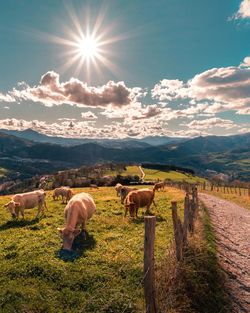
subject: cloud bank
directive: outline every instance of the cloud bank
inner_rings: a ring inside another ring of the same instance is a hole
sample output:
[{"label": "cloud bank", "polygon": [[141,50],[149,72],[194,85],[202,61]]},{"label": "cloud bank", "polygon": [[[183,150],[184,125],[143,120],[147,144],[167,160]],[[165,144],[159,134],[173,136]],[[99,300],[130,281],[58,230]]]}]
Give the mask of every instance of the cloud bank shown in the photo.
[{"label": "cloud bank", "polygon": [[236,19],[249,19],[250,17],[250,0],[243,0],[240,4],[238,11],[234,14],[233,18]]},{"label": "cloud bank", "polygon": [[47,106],[59,105],[64,104],[75,105],[79,107],[99,107],[103,108],[109,106],[116,107],[118,108],[130,105],[133,101],[139,97],[145,95],[142,89],[137,87],[133,88],[128,88],[124,82],[118,82],[108,81],[105,85],[97,87],[88,86],[87,84],[75,78],[70,78],[70,80],[66,82],[60,82],[59,74],[53,71],[49,71],[42,76],[40,82],[37,86],[31,87],[24,83],[24,89],[14,89],[6,95],[0,94],[0,100],[8,102],[21,101],[25,100],[28,101],[39,102]]}]

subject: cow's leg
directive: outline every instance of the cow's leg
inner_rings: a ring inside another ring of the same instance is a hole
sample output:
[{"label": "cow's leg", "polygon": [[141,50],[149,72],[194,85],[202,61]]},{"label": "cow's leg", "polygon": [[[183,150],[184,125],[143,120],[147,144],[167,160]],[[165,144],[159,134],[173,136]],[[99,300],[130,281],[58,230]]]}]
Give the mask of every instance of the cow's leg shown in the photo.
[{"label": "cow's leg", "polygon": [[152,203],[151,201],[146,207],[146,211],[145,214],[148,214],[150,211],[150,207]]},{"label": "cow's leg", "polygon": [[48,210],[47,205],[45,200],[44,199],[43,208],[44,206],[43,213],[45,208],[48,212]]},{"label": "cow's leg", "polygon": [[137,205],[136,210],[136,218],[138,218],[138,211],[139,207]]},{"label": "cow's leg", "polygon": [[24,220],[24,217],[23,210],[22,210],[18,208],[15,210],[17,220],[19,217],[19,211],[21,211],[21,214]]},{"label": "cow's leg", "polygon": [[87,231],[86,226],[86,222],[85,220],[82,224],[82,235],[84,239],[85,241],[86,239],[86,233]]},{"label": "cow's leg", "polygon": [[126,217],[128,209],[125,205],[125,212],[124,217]]},{"label": "cow's leg", "polygon": [[152,201],[154,205],[156,209],[157,207],[157,206],[154,200],[152,200]]},{"label": "cow's leg", "polygon": [[36,217],[37,219],[42,211],[43,213],[43,204],[44,203],[40,202],[38,204],[38,211]]}]

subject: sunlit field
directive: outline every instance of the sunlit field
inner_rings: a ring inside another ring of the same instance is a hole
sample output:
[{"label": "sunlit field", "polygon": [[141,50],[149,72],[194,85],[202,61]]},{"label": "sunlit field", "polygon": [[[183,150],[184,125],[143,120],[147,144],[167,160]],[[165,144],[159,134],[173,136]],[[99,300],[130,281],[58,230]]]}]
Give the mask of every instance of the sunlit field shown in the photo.
[{"label": "sunlit field", "polygon": [[216,187],[214,191],[206,191],[206,193],[208,193],[226,200],[231,201],[237,204],[250,210],[250,198],[248,195],[248,190],[243,188],[241,188],[241,195],[239,195],[239,191],[237,188],[237,193],[235,193],[235,189],[233,187],[232,190],[233,193],[224,193],[223,191],[223,187],[221,187],[218,192]]},{"label": "sunlit field", "polygon": [[[0,266],[1,270],[0,283],[0,307],[1,312],[95,312],[144,312],[143,283],[143,244],[144,230],[143,215],[144,209],[139,209],[139,218],[135,220],[123,217],[124,211],[113,187],[103,187],[96,190],[88,188],[74,189],[75,193],[82,191],[88,192],[93,195],[97,206],[97,211],[95,215],[88,223],[88,234],[86,242],[78,240],[75,244],[75,252],[76,258],[67,261],[60,258],[61,239],[56,228],[64,225],[63,211],[65,206],[60,201],[54,202],[51,196],[51,192],[47,192],[47,199],[48,211],[45,217],[39,220],[33,219],[37,213],[36,209],[26,210],[24,221],[12,221],[9,213],[2,206],[9,200],[10,196],[0,197],[1,210],[0,215]],[[182,215],[184,193],[176,189],[168,188],[165,192],[156,192],[157,210],[152,206],[152,214],[157,215],[155,253],[156,263],[161,261],[172,238],[173,234],[170,205],[171,200],[177,200]]]},{"label": "sunlit field", "polygon": [[[144,174],[145,172],[145,176],[144,180],[147,181],[155,180],[159,179],[162,180],[167,180],[167,179],[171,180],[176,181],[176,182],[185,180],[186,181],[190,183],[201,182],[205,181],[205,179],[195,176],[192,175],[187,173],[187,174],[175,171],[163,171],[152,169],[147,168],[143,168]],[[141,176],[141,174],[138,166],[127,166],[125,170],[121,172],[121,175],[125,176],[126,175],[136,175]],[[107,173],[110,175],[115,175],[118,173],[112,172]]]}]

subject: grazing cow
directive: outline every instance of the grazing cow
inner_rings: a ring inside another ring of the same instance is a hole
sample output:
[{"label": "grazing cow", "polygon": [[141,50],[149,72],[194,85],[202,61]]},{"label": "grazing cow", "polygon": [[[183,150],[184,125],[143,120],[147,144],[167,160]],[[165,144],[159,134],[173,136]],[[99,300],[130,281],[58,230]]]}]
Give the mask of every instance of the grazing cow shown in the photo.
[{"label": "grazing cow", "polygon": [[121,195],[120,194],[121,188],[123,187],[122,184],[118,183],[117,183],[115,187],[116,193],[117,191],[117,196]]},{"label": "grazing cow", "polygon": [[71,250],[73,242],[76,236],[80,234],[81,230],[76,227],[81,226],[83,235],[86,240],[86,223],[88,219],[90,219],[96,210],[96,206],[93,199],[90,194],[84,193],[80,193],[73,196],[66,206],[64,211],[65,219],[65,227],[61,229],[59,227],[58,229],[63,239],[63,249]]},{"label": "grazing cow", "polygon": [[38,208],[38,212],[36,217],[38,217],[40,213],[44,214],[44,208],[48,209],[47,208],[45,200],[46,195],[43,189],[39,190],[37,190],[30,192],[19,194],[17,194],[13,196],[11,201],[4,205],[4,207],[8,208],[13,218],[18,218],[19,216],[19,211],[24,219],[24,210],[33,208],[37,206]]},{"label": "grazing cow", "polygon": [[54,200],[58,200],[59,196],[61,196],[62,200],[62,204],[66,203],[72,198],[73,194],[72,190],[68,187],[60,187],[55,189],[54,188],[53,194],[52,196]]},{"label": "grazing cow", "polygon": [[155,193],[154,190],[147,189],[145,188],[146,189],[141,189],[129,192],[126,198],[125,199],[125,216],[127,215],[127,211],[129,210],[130,216],[133,217],[136,215],[137,218],[138,216],[138,209],[141,207],[146,207],[146,213],[148,213],[151,205],[153,202],[156,208],[156,205],[154,201],[154,197]]},{"label": "grazing cow", "polygon": [[124,201],[129,192],[132,191],[137,190],[137,188],[128,187],[126,186],[122,186],[121,191],[120,189],[121,204],[124,204]]},{"label": "grazing cow", "polygon": [[156,191],[163,190],[164,192],[165,188],[165,182],[158,182],[157,184],[156,182],[153,188],[153,190],[158,190]]}]

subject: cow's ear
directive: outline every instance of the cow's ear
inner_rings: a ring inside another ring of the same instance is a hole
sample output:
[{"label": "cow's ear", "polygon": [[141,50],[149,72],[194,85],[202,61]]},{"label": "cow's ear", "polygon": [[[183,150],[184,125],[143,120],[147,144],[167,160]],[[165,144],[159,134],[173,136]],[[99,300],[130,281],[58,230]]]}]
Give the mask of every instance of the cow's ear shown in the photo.
[{"label": "cow's ear", "polygon": [[57,228],[57,230],[58,230],[61,235],[63,231],[63,229],[62,228]]},{"label": "cow's ear", "polygon": [[16,208],[17,207],[21,205],[20,202],[14,202]]},{"label": "cow's ear", "polygon": [[5,204],[4,207],[4,208],[8,208],[9,202]]},{"label": "cow's ear", "polygon": [[80,234],[81,230],[79,229],[75,229],[73,233],[75,235],[73,236],[78,236]]}]

